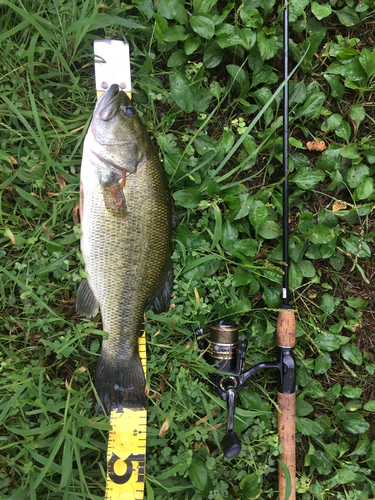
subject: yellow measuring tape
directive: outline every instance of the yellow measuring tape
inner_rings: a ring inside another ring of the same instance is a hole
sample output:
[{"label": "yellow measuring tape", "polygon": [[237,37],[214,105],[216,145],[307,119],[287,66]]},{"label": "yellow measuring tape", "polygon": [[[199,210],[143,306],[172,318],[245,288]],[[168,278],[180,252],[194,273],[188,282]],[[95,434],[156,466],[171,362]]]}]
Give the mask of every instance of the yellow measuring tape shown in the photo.
[{"label": "yellow measuring tape", "polygon": [[[126,408],[113,410],[110,415],[111,430],[109,432],[107,455],[107,480],[106,485],[105,500],[143,500],[144,496],[146,448],[147,412],[142,406],[138,408]],[[140,332],[139,343],[139,354],[146,377],[146,343],[144,326]],[[97,99],[103,94],[103,91],[97,91]],[[131,93],[126,94],[131,98]]]},{"label": "yellow measuring tape", "polygon": [[[147,411],[142,407],[138,408],[131,408],[112,411],[110,415],[111,430],[109,431],[109,435],[107,457],[107,479],[105,500],[143,500],[144,492],[146,448]],[[139,353],[144,371],[146,368],[146,345],[144,329],[139,340]]]}]

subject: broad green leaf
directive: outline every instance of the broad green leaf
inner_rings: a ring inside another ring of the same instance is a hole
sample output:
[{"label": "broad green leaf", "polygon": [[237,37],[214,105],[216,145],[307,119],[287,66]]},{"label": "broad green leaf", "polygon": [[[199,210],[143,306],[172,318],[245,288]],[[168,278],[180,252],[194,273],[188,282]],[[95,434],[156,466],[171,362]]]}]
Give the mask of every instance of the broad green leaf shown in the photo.
[{"label": "broad green leaf", "polygon": [[322,398],[326,395],[319,381],[315,380],[312,380],[306,385],[304,389],[304,393],[305,393],[311,397],[317,399]]},{"label": "broad green leaf", "polygon": [[237,241],[238,237],[238,232],[230,223],[228,219],[227,218],[223,226],[223,230],[221,239],[221,243],[224,249],[228,251],[231,251],[235,242]]},{"label": "broad green leaf", "polygon": [[368,434],[362,434],[359,439],[356,446],[355,450],[351,453],[350,452],[350,456],[358,456],[365,455],[368,448],[370,444],[370,441],[367,435]]},{"label": "broad green leaf", "polygon": [[307,233],[307,237],[312,243],[321,245],[326,244],[333,240],[335,237],[335,233],[334,229],[321,225],[315,225],[314,227],[309,229]]},{"label": "broad green leaf", "polygon": [[248,475],[243,479],[240,484],[242,489],[242,494],[247,498],[255,498],[260,495],[262,483],[262,479],[257,472],[253,472],[252,474]]},{"label": "broad green leaf", "polygon": [[267,222],[268,216],[268,212],[267,208],[264,203],[258,200],[251,200],[249,218],[250,222],[254,227],[257,233],[261,227]]},{"label": "broad green leaf", "polygon": [[370,425],[364,418],[362,415],[356,413],[347,414],[347,416],[344,421],[343,419],[342,425],[344,429],[353,434],[360,434],[365,432],[369,429]]},{"label": "broad green leaf", "polygon": [[193,188],[185,188],[187,189],[177,191],[173,194],[173,198],[174,198],[177,204],[185,208],[193,208],[197,207],[200,202],[202,198],[201,193],[197,189]]},{"label": "broad green leaf", "polygon": [[341,353],[344,359],[349,362],[359,366],[362,364],[362,354],[358,347],[352,344],[348,344],[341,346]]},{"label": "broad green leaf", "polygon": [[333,97],[339,98],[342,99],[344,94],[345,88],[343,84],[341,83],[341,79],[339,75],[335,75],[325,74],[323,76],[329,84],[331,89],[331,93]]},{"label": "broad green leaf", "polygon": [[213,22],[210,18],[204,16],[198,15],[196,16],[190,16],[190,22],[193,29],[197,34],[206,39],[210,39],[214,36],[215,32],[215,26]]},{"label": "broad green leaf", "polygon": [[321,129],[323,131],[334,131],[340,127],[343,121],[343,117],[339,114],[335,113],[331,115],[322,123]]},{"label": "broad green leaf", "polygon": [[321,209],[318,215],[318,223],[321,224],[325,225],[326,227],[333,228],[337,226],[338,224],[338,220],[337,218],[332,211],[324,209]]},{"label": "broad green leaf", "polygon": [[193,0],[192,5],[193,3],[193,8],[194,14],[210,14],[211,10],[216,4],[218,0]]},{"label": "broad green leaf", "polygon": [[191,480],[195,487],[202,491],[206,487],[207,481],[207,469],[205,465],[200,458],[194,458],[189,468],[188,469],[188,473]]},{"label": "broad green leaf", "polygon": [[334,11],[336,14],[340,22],[346,26],[350,27],[360,22],[360,19],[358,15],[352,7],[346,6],[342,9],[337,11]]},{"label": "broad green leaf", "polygon": [[328,4],[320,4],[314,1],[311,6],[311,9],[313,13],[318,20],[320,20],[330,15],[332,11],[331,6]]},{"label": "broad green leaf", "polygon": [[170,94],[172,98],[181,109],[188,113],[192,112],[194,108],[194,92],[193,92],[190,80],[184,75],[180,74],[170,75],[170,80],[171,90]]},{"label": "broad green leaf", "polygon": [[326,483],[326,487],[331,488],[329,489],[334,488],[338,485],[351,483],[357,479],[357,475],[353,470],[347,469],[339,469],[333,477]]},{"label": "broad green leaf", "polygon": [[303,418],[298,418],[297,416],[296,421],[296,429],[304,435],[311,435],[315,437],[323,433],[324,430],[322,426],[318,423],[309,419]]},{"label": "broad green leaf", "polygon": [[375,400],[371,400],[371,401],[366,402],[363,408],[367,411],[375,412]]},{"label": "broad green leaf", "polygon": [[309,190],[313,189],[318,183],[324,181],[325,177],[325,173],[319,170],[315,170],[310,167],[301,167],[296,173],[291,176],[290,181],[296,184],[300,189]]},{"label": "broad green leaf", "polygon": [[277,222],[273,221],[267,221],[259,228],[258,233],[261,236],[265,239],[272,239],[277,238],[281,235],[282,231],[279,224]]},{"label": "broad green leaf", "polygon": [[187,55],[183,49],[180,49],[172,53],[167,62],[167,66],[171,68],[179,66],[185,63],[187,59]]},{"label": "broad green leaf", "polygon": [[289,3],[289,19],[291,24],[295,22],[302,14],[303,16],[306,7],[309,3],[309,0],[290,0]]},{"label": "broad green leaf", "polygon": [[327,372],[331,365],[332,361],[331,357],[328,352],[324,352],[323,355],[318,356],[315,361],[314,370],[315,375],[320,375]]},{"label": "broad green leaf", "polygon": [[236,250],[240,252],[247,257],[255,257],[258,253],[258,241],[254,239],[243,239],[236,241],[233,248]]},{"label": "broad green leaf", "polygon": [[244,286],[248,284],[252,281],[254,277],[253,273],[239,266],[237,266],[232,278],[232,282],[235,287],[242,286]]},{"label": "broad green leaf", "polygon": [[299,267],[295,262],[291,262],[290,265],[289,273],[290,285],[291,289],[294,290],[301,286],[303,280],[303,276],[302,272]]},{"label": "broad green leaf", "polygon": [[358,398],[360,397],[362,393],[362,389],[358,387],[354,387],[349,385],[342,387],[342,394],[348,398]]},{"label": "broad green leaf", "polygon": [[306,252],[305,256],[309,259],[316,260],[321,258],[320,247],[320,245],[316,244],[311,244],[307,251]]},{"label": "broad green leaf", "polygon": [[247,80],[248,82],[248,76],[244,70],[239,66],[237,65],[231,64],[226,66],[226,69],[233,79],[233,81],[236,81],[242,85],[246,83]]},{"label": "broad green leaf", "polygon": [[[354,104],[350,106],[350,118],[355,122],[357,129],[356,133],[357,132],[360,125],[362,123],[366,116],[365,108],[361,105],[356,105]],[[374,68],[375,66],[375,60],[374,62]],[[374,73],[375,75],[375,70]]]},{"label": "broad green leaf", "polygon": [[359,297],[351,297],[347,299],[346,300],[347,304],[351,307],[355,309],[364,309],[367,307],[368,301]]},{"label": "broad green leaf", "polygon": [[321,255],[323,259],[327,259],[331,257],[335,252],[336,248],[336,242],[334,238],[332,241],[326,244],[322,244],[320,248]]},{"label": "broad green leaf", "polygon": [[348,143],[349,143],[351,134],[351,129],[349,123],[345,122],[347,121],[342,121],[341,125],[335,130],[335,134],[339,137],[343,139]]},{"label": "broad green leaf", "polygon": [[251,6],[247,5],[245,5],[240,11],[240,16],[244,24],[249,28],[261,28],[263,25],[263,20],[258,10]]},{"label": "broad green leaf", "polygon": [[341,393],[341,385],[338,383],[336,383],[336,384],[328,389],[326,393],[326,400],[329,401],[333,401],[339,397]]},{"label": "broad green leaf", "polygon": [[[344,245],[347,251],[349,252],[354,256],[356,256],[359,250],[360,241],[360,237],[358,235],[354,235],[352,234],[349,239],[342,239]],[[362,258],[370,257],[371,255],[371,251],[368,245],[365,241],[361,241],[361,248],[359,253],[359,257]]]},{"label": "broad green leaf", "polygon": [[349,170],[347,174],[347,182],[350,188],[354,189],[355,188],[359,186],[363,177],[367,176],[369,173],[369,168],[366,164],[361,163],[360,164],[352,166]]},{"label": "broad green leaf", "polygon": [[173,19],[176,15],[179,1],[177,0],[158,0],[156,4],[155,4],[158,11],[164,18],[169,19]]},{"label": "broad green leaf", "polygon": [[190,55],[195,52],[195,50],[199,47],[200,43],[201,42],[199,37],[196,37],[192,34],[190,34],[186,40],[184,45],[185,53],[188,55]]},{"label": "broad green leaf", "polygon": [[[184,27],[179,25],[176,25],[169,27],[164,34],[164,41],[168,42],[179,41],[184,41],[188,38],[189,34],[188,33]],[[184,50],[180,49],[178,50],[184,52],[182,51]]]},{"label": "broad green leaf", "polygon": [[289,97],[289,105],[298,104],[305,101],[306,100],[307,92],[306,84],[305,83],[301,81],[292,86],[291,81],[290,83],[291,89]]},{"label": "broad green leaf", "polygon": [[265,31],[261,30],[258,34],[257,38],[259,51],[262,59],[264,61],[272,58],[276,53],[277,51],[277,38],[275,35],[267,36]]},{"label": "broad green leaf", "polygon": [[343,254],[339,252],[337,252],[329,258],[330,262],[336,271],[340,271],[343,267],[345,263],[345,258]]},{"label": "broad green leaf", "polygon": [[152,0],[134,0],[134,4],[137,5],[138,9],[144,14],[147,19],[151,19],[154,13],[154,9]]},{"label": "broad green leaf", "polygon": [[314,267],[311,261],[302,259],[298,264],[298,266],[301,271],[303,276],[307,278],[311,278],[315,276],[316,272]]},{"label": "broad green leaf", "polygon": [[372,50],[368,49],[363,49],[360,54],[359,61],[361,65],[365,71],[368,77],[370,78],[375,75],[375,49]]},{"label": "broad green leaf", "polygon": [[326,169],[331,172],[336,170],[340,168],[342,164],[342,157],[340,151],[337,147],[335,148],[330,148],[324,151],[319,157],[315,166],[320,169]]},{"label": "broad green leaf", "polygon": [[315,341],[320,349],[328,351],[332,351],[336,350],[340,347],[341,343],[340,338],[336,335],[329,333],[325,334],[321,333],[315,338]]},{"label": "broad green leaf", "polygon": [[216,43],[210,43],[206,48],[204,53],[203,62],[206,68],[213,68],[217,66],[222,62],[224,55],[224,50]]},{"label": "broad green leaf", "polygon": [[364,200],[371,197],[372,198],[375,193],[374,179],[371,177],[363,177],[359,186],[355,189],[354,194],[354,198],[358,200]]},{"label": "broad green leaf", "polygon": [[367,79],[367,75],[360,63],[359,56],[351,58],[347,63],[343,64],[337,61],[334,62],[327,68],[326,73],[334,74],[339,75],[344,78],[353,82],[358,82]]},{"label": "broad green leaf", "polygon": [[243,46],[246,50],[250,50],[255,44],[256,40],[256,33],[250,29],[246,28],[240,29],[236,26],[228,25],[228,24],[224,26],[219,28],[217,34],[216,41],[221,48],[225,48],[230,47],[237,45]]},{"label": "broad green leaf", "polygon": [[313,412],[314,409],[312,405],[303,399],[303,395],[300,396],[296,398],[296,415],[299,417],[303,417]]},{"label": "broad green leaf", "polygon": [[263,285],[264,290],[262,296],[262,297],[266,304],[268,308],[275,308],[279,307],[281,302],[281,298],[280,289],[270,286]]},{"label": "broad green leaf", "polygon": [[366,457],[366,462],[368,466],[369,466],[371,470],[375,471],[375,441],[373,441],[367,450]]},{"label": "broad green leaf", "polygon": [[219,316],[231,316],[239,314],[243,314],[248,312],[252,310],[252,305],[249,299],[232,299],[228,304],[228,305],[223,306],[219,311]]},{"label": "broad green leaf", "polygon": [[209,89],[212,95],[218,99],[220,98],[221,94],[221,89],[220,85],[217,81],[213,81],[210,85],[210,87]]},{"label": "broad green leaf", "polygon": [[158,41],[163,44],[165,43],[164,40],[164,33],[167,31],[168,27],[168,22],[161,14],[155,13],[153,16],[155,20],[155,36]]},{"label": "broad green leaf", "polygon": [[224,8],[222,9],[221,14],[217,14],[215,13],[212,15],[211,13],[211,17],[215,25],[220,25],[227,18],[229,14],[235,7],[235,3],[227,3],[229,4],[224,4]]},{"label": "broad green leaf", "polygon": [[194,96],[194,110],[202,113],[206,111],[209,106],[212,99],[212,95],[210,91],[207,89],[202,87],[195,91]]},{"label": "broad green leaf", "polygon": [[325,94],[316,90],[315,92],[308,94],[305,104],[296,110],[295,118],[306,117],[315,117],[319,116],[322,107],[325,99]]},{"label": "broad green leaf", "polygon": [[233,145],[235,140],[235,136],[234,132],[230,129],[224,132],[220,140],[219,139],[219,144],[225,154],[230,150]]},{"label": "broad green leaf", "polygon": [[361,156],[358,151],[358,148],[356,143],[352,143],[348,145],[340,148],[339,151],[340,154],[343,158],[355,160],[361,158]]},{"label": "broad green leaf", "polygon": [[328,475],[331,473],[332,469],[333,461],[333,457],[329,456],[328,454],[321,450],[315,450],[313,454],[311,456],[312,462],[316,465],[317,469],[320,474]]}]

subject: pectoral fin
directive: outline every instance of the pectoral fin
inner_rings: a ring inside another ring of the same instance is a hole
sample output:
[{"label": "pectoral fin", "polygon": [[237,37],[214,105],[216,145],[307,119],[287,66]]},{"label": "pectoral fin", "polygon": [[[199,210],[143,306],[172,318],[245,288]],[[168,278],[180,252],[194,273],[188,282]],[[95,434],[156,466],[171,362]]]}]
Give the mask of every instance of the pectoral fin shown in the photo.
[{"label": "pectoral fin", "polygon": [[76,304],[76,310],[79,315],[89,318],[96,316],[99,310],[99,303],[94,294],[89,284],[87,279],[82,279],[79,285],[77,293]]}]

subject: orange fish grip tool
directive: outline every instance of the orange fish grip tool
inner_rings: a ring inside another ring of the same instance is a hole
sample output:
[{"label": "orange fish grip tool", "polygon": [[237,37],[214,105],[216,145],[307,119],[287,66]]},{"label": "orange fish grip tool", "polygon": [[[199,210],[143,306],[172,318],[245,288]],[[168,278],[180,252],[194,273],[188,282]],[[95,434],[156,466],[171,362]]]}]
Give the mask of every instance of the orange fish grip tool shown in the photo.
[{"label": "orange fish grip tool", "polygon": [[[142,406],[138,408],[120,408],[113,410],[110,415],[111,430],[109,432],[107,455],[107,476],[105,500],[143,500],[144,495],[146,449],[146,434],[147,412]],[[116,40],[94,40],[95,78],[97,97],[99,99],[103,92],[113,84],[118,84],[120,89],[126,92],[131,99],[131,77],[129,47],[127,43]],[[145,375],[146,375],[146,340],[143,326],[139,339],[139,353]]]}]

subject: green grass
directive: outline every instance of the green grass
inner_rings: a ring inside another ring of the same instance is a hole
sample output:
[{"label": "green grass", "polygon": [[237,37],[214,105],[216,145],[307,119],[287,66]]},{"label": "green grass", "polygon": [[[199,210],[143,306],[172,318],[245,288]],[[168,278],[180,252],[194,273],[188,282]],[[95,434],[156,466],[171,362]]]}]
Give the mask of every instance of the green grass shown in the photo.
[{"label": "green grass", "polygon": [[[104,499],[109,421],[93,414],[92,381],[103,335],[100,318],[90,322],[75,315],[76,286],[84,275],[79,246],[80,230],[76,218],[82,145],[95,103],[92,40],[99,38],[125,39],[130,43],[134,86],[133,99],[160,153],[178,210],[179,224],[174,236],[175,287],[171,310],[163,315],[147,314],[149,406],[146,499],[273,499],[277,497],[277,414],[275,373],[259,373],[240,394],[234,429],[241,433],[242,453],[232,461],[224,459],[220,445],[226,426],[226,404],[210,390],[210,371],[195,344],[195,327],[228,316],[239,324],[241,338],[249,341],[247,365],[275,359],[275,330],[281,285],[282,75],[282,5],[274,0],[247,0],[242,4],[211,1],[139,0],[124,2],[0,0],[0,295],[1,384],[0,389],[0,498],[42,500]],[[373,1],[332,0],[328,2],[290,1],[291,70],[290,91],[291,281],[293,304],[297,311],[297,491],[301,500],[359,500],[375,498],[374,290],[373,275],[375,138],[374,133],[375,22]],[[311,151],[306,143],[323,140],[328,149]]]}]

